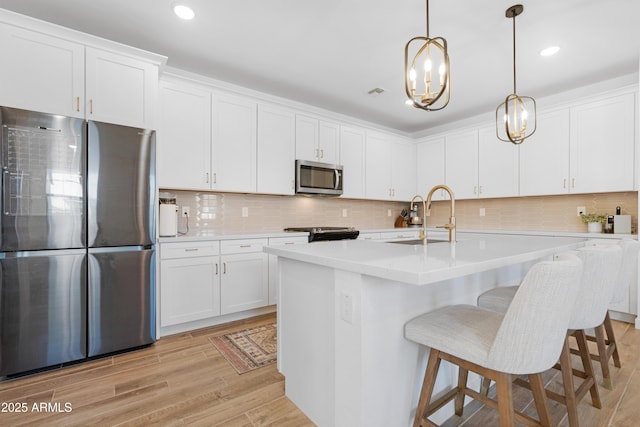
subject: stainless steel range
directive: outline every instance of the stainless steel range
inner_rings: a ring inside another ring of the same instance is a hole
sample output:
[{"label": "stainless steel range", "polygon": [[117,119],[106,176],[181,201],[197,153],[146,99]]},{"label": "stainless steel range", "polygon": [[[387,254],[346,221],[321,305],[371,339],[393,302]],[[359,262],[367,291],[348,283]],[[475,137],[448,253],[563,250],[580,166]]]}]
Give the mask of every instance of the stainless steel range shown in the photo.
[{"label": "stainless steel range", "polygon": [[359,231],[352,227],[293,227],[284,229],[285,232],[309,232],[309,242],[355,239],[359,236]]}]

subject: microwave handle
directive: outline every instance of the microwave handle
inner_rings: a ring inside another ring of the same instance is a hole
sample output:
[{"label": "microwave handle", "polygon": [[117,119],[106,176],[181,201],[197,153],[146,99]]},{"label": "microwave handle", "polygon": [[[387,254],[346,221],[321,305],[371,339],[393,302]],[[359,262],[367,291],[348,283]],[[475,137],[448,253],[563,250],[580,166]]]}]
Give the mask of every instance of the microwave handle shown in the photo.
[{"label": "microwave handle", "polygon": [[334,169],[335,177],[335,185],[334,189],[337,190],[339,189],[340,185],[340,172],[336,169],[335,171]]}]

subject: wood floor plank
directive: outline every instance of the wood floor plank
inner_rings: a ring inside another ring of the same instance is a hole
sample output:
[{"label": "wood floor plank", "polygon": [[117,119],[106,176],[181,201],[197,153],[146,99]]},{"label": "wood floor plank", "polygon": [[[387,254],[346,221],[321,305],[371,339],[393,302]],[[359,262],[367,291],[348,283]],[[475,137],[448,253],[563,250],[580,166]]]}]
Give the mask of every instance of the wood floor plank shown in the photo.
[{"label": "wood floor plank", "polygon": [[[73,409],[71,413],[57,412],[0,413],[0,426],[83,426],[91,425],[120,426],[152,426],[173,427],[184,426],[267,427],[305,427],[314,425],[284,394],[284,378],[273,364],[240,376],[210,342],[209,337],[233,331],[238,331],[274,322],[277,317],[272,313],[254,318],[165,337],[149,347],[23,377],[0,382],[0,401],[25,403],[29,405],[52,404],[63,408],[69,402]],[[603,407],[600,411],[592,407],[588,398],[579,403],[580,427],[637,427],[640,416],[640,332],[627,323],[613,322],[619,345],[623,368],[610,367],[615,386],[613,390],[600,389]],[[498,425],[497,413],[473,402],[467,406],[463,417],[453,417],[444,424],[448,427]],[[517,405],[527,413],[536,414],[529,391],[515,388]],[[552,420],[560,426],[568,426],[563,405],[550,401]],[[545,384],[560,391],[562,386],[558,372],[551,370],[544,374]],[[601,382],[601,370],[596,366],[596,378]]]}]

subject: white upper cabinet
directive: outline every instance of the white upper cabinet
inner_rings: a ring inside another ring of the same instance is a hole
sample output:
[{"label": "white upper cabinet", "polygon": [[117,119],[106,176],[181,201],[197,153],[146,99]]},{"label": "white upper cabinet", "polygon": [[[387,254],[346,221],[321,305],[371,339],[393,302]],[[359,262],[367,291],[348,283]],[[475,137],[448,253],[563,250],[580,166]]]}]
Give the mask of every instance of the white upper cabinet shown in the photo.
[{"label": "white upper cabinet", "polygon": [[212,167],[212,190],[239,192],[256,192],[256,146],[257,106],[256,102],[247,98],[224,94],[213,94]]},{"label": "white upper cabinet", "polygon": [[293,195],[295,188],[295,115],[292,111],[266,104],[259,104],[258,109],[257,155],[257,193]]},{"label": "white upper cabinet", "polygon": [[338,124],[317,119],[313,117],[302,115],[296,115],[295,145],[296,149],[296,159],[314,161],[335,164],[339,163],[340,128]]},{"label": "white upper cabinet", "polygon": [[82,118],[84,117],[84,45],[67,41],[54,37],[4,24],[0,24],[0,44],[2,48],[2,65],[0,69],[0,105],[18,108]]},{"label": "white upper cabinet", "polygon": [[[419,143],[416,148],[417,152],[416,159],[416,168],[417,184],[416,193],[425,198],[432,187],[436,185],[445,183],[445,137],[438,137]],[[445,199],[443,192],[444,191],[440,190],[433,193],[432,200],[441,200]]]},{"label": "white upper cabinet", "polygon": [[445,184],[451,188],[456,199],[468,199],[477,198],[479,193],[478,176],[478,131],[475,129],[445,136]]},{"label": "white upper cabinet", "polygon": [[157,162],[156,166],[158,187],[163,188],[206,190],[211,188],[211,93],[208,89],[180,82],[161,81],[160,86],[160,118],[157,136]]},{"label": "white upper cabinet", "polygon": [[574,106],[571,110],[571,130],[570,145],[571,149],[570,166],[570,192],[575,193],[621,191],[634,190],[634,160],[636,105],[634,93],[628,93]]},{"label": "white upper cabinet", "polygon": [[365,158],[366,196],[368,199],[389,200],[393,198],[391,163],[391,157],[392,147],[391,142],[385,135],[372,132],[366,132],[366,147]]},{"label": "white upper cabinet", "polygon": [[532,196],[562,194],[569,193],[569,143],[570,135],[569,108],[537,114],[537,128],[535,133],[520,145],[520,196]]},{"label": "white upper cabinet", "polygon": [[413,144],[393,140],[390,136],[376,132],[366,132],[365,167],[365,174],[366,182],[365,191],[367,199],[390,200],[411,200],[416,190],[416,177],[415,148]]},{"label": "white upper cabinet", "polygon": [[478,196],[482,198],[514,197],[519,195],[519,146],[508,142],[503,142],[497,138],[496,133],[495,125],[479,128],[478,135]]},{"label": "white upper cabinet", "polygon": [[57,37],[0,23],[0,43],[3,47],[3,65],[0,69],[0,80],[6,83],[0,86],[0,104],[13,107],[125,125],[149,128],[155,127],[158,84],[158,65],[109,51],[89,47]]},{"label": "white upper cabinet", "polygon": [[103,50],[91,48],[86,48],[86,83],[85,114],[87,119],[111,123],[150,128],[155,127],[155,115],[157,102],[158,80],[158,68],[150,63]]},{"label": "white upper cabinet", "polygon": [[340,133],[340,157],[343,168],[343,197],[348,198],[365,198],[365,133],[363,129],[345,126],[341,126]]},{"label": "white upper cabinet", "polygon": [[392,142],[392,177],[393,199],[398,200],[404,200],[409,201],[416,193],[416,149],[415,144],[407,142]]}]

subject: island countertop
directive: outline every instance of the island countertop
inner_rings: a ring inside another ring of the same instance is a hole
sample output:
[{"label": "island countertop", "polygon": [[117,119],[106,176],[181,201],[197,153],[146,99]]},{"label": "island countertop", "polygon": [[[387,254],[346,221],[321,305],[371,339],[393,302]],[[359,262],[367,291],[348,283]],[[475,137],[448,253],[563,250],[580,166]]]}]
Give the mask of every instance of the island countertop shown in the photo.
[{"label": "island countertop", "polygon": [[412,245],[373,241],[347,240],[323,242],[315,242],[308,245],[282,246],[273,246],[263,248],[267,253],[290,259],[415,285],[424,285],[514,264],[527,262],[580,246],[585,239],[576,237],[470,234],[459,235],[458,242],[452,243],[445,241],[424,245]]}]

